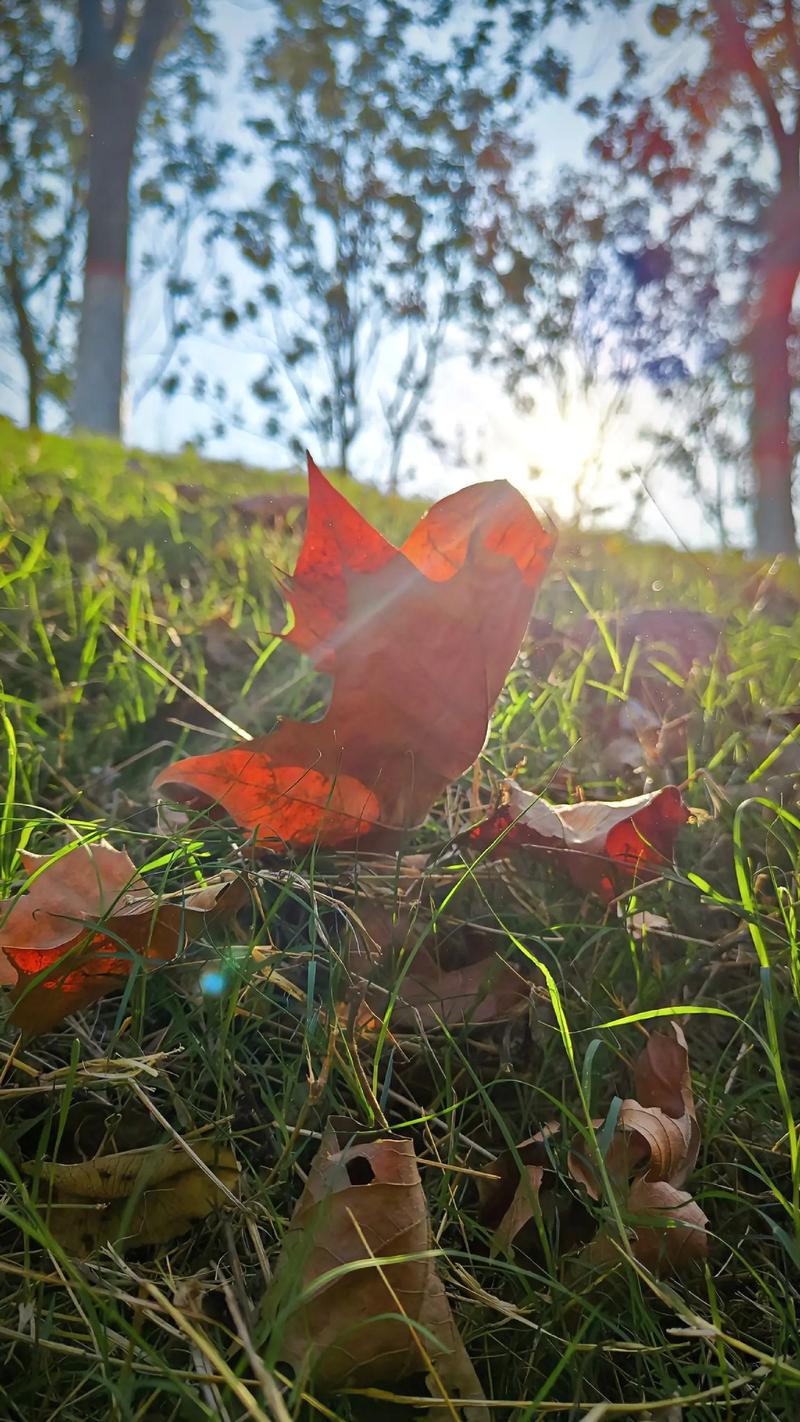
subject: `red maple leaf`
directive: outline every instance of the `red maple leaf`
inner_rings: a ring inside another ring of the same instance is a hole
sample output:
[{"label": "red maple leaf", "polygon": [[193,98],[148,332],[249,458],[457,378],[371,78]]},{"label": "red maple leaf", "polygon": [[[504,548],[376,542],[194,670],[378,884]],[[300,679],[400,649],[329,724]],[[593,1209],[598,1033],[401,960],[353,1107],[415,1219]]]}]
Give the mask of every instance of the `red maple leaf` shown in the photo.
[{"label": "red maple leaf", "polygon": [[196,810],[221,809],[265,847],[351,846],[369,836],[369,848],[382,837],[419,823],[447,784],[470,767],[484,743],[489,715],[522,641],[535,593],[548,564],[554,543],[522,496],[503,480],[474,485],[438,502],[398,550],[351,506],[309,459],[309,500],[306,532],[294,575],[284,581],[296,620],[288,638],[334,680],[329,710],[317,722],[282,722],[272,733],[222,751],[185,760],[162,771],[154,783],[166,797]]}]

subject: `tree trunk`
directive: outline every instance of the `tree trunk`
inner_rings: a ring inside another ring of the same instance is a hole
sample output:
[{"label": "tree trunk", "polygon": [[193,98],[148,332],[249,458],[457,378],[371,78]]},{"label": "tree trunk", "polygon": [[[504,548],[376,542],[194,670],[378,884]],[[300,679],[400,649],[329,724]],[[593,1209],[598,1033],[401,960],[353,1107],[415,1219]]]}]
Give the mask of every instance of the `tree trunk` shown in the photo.
[{"label": "tree trunk", "polygon": [[81,309],[72,422],[78,427],[118,437],[120,433],[120,415],[124,381],[124,358],[127,288],[130,178],[139,111],[112,70],[91,89],[89,100],[90,152],[89,156],[88,229],[83,299]]},{"label": "tree trunk", "polygon": [[98,0],[77,0],[78,48],[74,72],[87,101],[89,166],[87,245],[72,418],[76,426],[116,436],[120,434],[120,412],[124,383],[124,355],[127,293],[129,222],[129,188],[139,119],[159,52],[176,28],[185,9],[184,0],[146,0],[140,4],[135,38],[124,60],[116,55],[116,48],[134,14],[129,0],[115,0],[112,8]]},{"label": "tree trunk", "polygon": [[348,416],[346,410],[341,410],[338,425],[338,459],[339,471],[344,475],[349,474],[349,451],[351,443],[351,435],[348,426]]},{"label": "tree trunk", "polygon": [[794,455],[791,436],[791,406],[793,383],[790,362],[793,299],[800,274],[799,229],[789,244],[779,240],[765,248],[761,262],[761,288],[752,314],[748,345],[752,376],[751,451],[756,483],[754,510],[756,545],[759,553],[795,556],[797,551],[792,482]]},{"label": "tree trunk", "polygon": [[42,378],[42,362],[37,345],[35,330],[28,311],[27,297],[16,260],[11,260],[5,269],[4,274],[13,309],[19,349],[25,367],[27,382],[27,410],[28,426],[33,429],[39,428],[41,412]]},{"label": "tree trunk", "polygon": [[39,429],[41,422],[41,394],[38,369],[34,367],[28,367],[27,373],[28,383],[27,401],[28,413],[28,428],[33,429]]}]

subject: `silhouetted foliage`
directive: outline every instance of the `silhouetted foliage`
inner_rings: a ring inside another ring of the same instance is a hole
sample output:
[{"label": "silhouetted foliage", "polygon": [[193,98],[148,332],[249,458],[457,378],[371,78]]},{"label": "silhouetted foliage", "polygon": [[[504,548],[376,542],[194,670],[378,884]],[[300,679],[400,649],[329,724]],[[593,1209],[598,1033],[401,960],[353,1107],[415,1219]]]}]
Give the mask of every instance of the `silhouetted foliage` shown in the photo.
[{"label": "silhouetted foliage", "polygon": [[356,440],[379,409],[390,451],[390,483],[400,478],[404,440],[419,420],[439,362],[452,348],[487,351],[495,316],[525,311],[536,283],[541,230],[533,203],[532,146],[512,122],[512,108],[489,79],[484,50],[474,37],[431,27],[427,6],[317,0],[314,4],[271,6],[267,33],[254,46],[247,69],[258,108],[249,124],[258,142],[255,162],[269,171],[269,181],[254,203],[236,215],[235,240],[257,279],[228,320],[259,320],[268,309],[269,360],[252,389],[271,409],[266,432],[277,434],[288,385],[297,397],[301,426],[339,467],[351,468]]}]

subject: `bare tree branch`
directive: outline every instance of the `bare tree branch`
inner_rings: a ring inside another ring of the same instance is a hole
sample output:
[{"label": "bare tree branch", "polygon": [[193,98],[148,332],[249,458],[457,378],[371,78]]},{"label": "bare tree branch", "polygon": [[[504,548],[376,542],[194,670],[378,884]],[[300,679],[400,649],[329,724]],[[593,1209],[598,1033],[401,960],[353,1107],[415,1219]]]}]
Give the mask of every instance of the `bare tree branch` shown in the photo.
[{"label": "bare tree branch", "polygon": [[735,0],[711,0],[718,19],[726,50],[734,68],[748,79],[751,87],[760,104],[773,137],[780,158],[782,171],[790,165],[793,154],[796,160],[796,135],[786,130],[776,101],[766,75],[757,63],[748,37],[746,23],[736,8]]},{"label": "bare tree branch", "polygon": [[785,38],[788,52],[796,68],[800,71],[800,16],[797,11],[794,0],[783,0],[782,18],[780,26]]},{"label": "bare tree branch", "polygon": [[128,0],[115,0],[114,12],[109,31],[109,47],[112,53],[116,48],[122,36],[128,17]]},{"label": "bare tree branch", "polygon": [[785,38],[787,53],[796,71],[798,95],[798,100],[795,111],[795,121],[793,135],[796,141],[800,144],[800,14],[793,0],[783,0],[783,7],[780,28]]},{"label": "bare tree branch", "polygon": [[185,8],[181,0],[147,0],[131,52],[125,63],[125,70],[134,79],[138,86],[143,87],[148,83],[160,51],[162,47],[176,28]]},{"label": "bare tree branch", "polygon": [[75,69],[86,69],[103,60],[107,56],[109,35],[104,21],[101,0],[78,0],[77,12],[78,24],[78,38]]}]

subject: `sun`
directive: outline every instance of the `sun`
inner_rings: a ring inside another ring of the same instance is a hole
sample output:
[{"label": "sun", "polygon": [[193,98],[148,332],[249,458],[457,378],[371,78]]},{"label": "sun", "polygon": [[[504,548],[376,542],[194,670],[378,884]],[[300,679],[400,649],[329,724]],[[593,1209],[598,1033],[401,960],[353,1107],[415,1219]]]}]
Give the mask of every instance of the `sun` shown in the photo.
[{"label": "sun", "polygon": [[444,482],[450,487],[479,478],[508,480],[561,523],[590,520],[605,510],[611,522],[624,522],[632,502],[620,476],[642,455],[638,406],[636,420],[615,387],[596,383],[588,387],[576,371],[569,371],[560,389],[544,378],[533,387],[529,409],[521,410],[490,374],[464,366],[451,372],[436,396],[437,423],[459,446],[461,465],[457,472],[443,460],[424,460],[419,471],[424,482],[440,493]]}]

